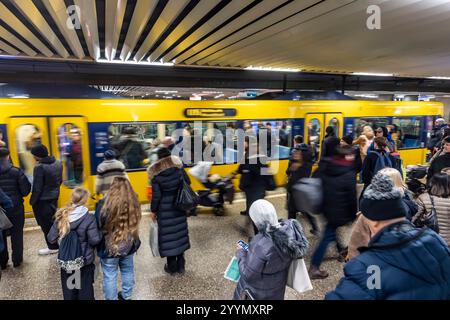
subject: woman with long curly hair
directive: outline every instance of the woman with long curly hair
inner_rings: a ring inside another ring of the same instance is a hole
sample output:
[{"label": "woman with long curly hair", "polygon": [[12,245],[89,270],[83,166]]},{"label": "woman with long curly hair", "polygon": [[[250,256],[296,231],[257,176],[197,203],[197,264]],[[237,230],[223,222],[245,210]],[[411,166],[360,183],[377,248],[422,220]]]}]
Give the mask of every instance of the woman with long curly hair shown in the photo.
[{"label": "woman with long curly hair", "polygon": [[[85,205],[89,198],[89,192],[83,188],[76,188],[71,195],[71,200],[68,204],[57,211],[55,215],[55,221],[47,237],[47,241],[54,244],[68,236],[71,231],[75,232],[78,238],[83,256],[83,261],[75,261],[77,265],[71,267],[79,268],[80,274],[80,284],[79,289],[70,287],[67,285],[72,283],[73,272],[68,272],[61,267],[61,281],[64,300],[94,300],[94,287],[93,289],[95,265],[94,263],[95,257],[95,247],[101,242],[101,235],[98,229],[94,215],[90,214],[88,209]],[[60,254],[65,254],[61,251]]]},{"label": "woman with long curly hair", "polygon": [[[140,244],[139,233],[139,225],[141,218],[141,210],[139,201],[128,179],[121,177],[116,177],[113,181],[105,199],[98,207],[96,211],[97,221],[103,234],[103,239],[101,244],[98,249],[98,254],[100,258],[103,272],[103,287],[104,295],[106,300],[131,300],[134,286],[134,255],[139,248]],[[117,284],[117,277],[120,269],[122,284],[122,291],[118,293]]]}]

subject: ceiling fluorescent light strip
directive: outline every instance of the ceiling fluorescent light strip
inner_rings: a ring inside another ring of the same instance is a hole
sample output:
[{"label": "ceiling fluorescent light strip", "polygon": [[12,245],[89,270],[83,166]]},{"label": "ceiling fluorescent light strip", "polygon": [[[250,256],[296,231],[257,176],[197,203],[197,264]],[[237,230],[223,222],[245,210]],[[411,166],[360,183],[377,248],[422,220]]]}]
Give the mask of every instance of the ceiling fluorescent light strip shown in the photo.
[{"label": "ceiling fluorescent light strip", "polygon": [[300,72],[301,70],[302,69],[288,68],[281,68],[263,67],[259,67],[249,66],[245,68],[245,70],[262,71],[282,72]]},{"label": "ceiling fluorescent light strip", "polygon": [[374,73],[358,72],[353,72],[352,75],[361,76],[375,76],[386,77],[390,77],[394,76],[394,74],[384,73]]},{"label": "ceiling fluorescent light strip", "polygon": [[158,66],[165,66],[170,67],[174,65],[173,63],[165,62],[155,62],[141,61],[143,62],[132,61],[126,60],[128,61],[115,60],[97,59],[96,62],[101,63],[110,64],[114,64],[133,65],[139,65]]}]

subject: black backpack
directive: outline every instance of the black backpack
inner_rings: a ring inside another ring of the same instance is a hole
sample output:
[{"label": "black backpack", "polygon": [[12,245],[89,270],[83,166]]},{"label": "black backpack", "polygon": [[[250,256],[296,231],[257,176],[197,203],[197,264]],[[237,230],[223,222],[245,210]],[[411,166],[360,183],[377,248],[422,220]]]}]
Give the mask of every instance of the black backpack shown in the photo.
[{"label": "black backpack", "polygon": [[76,230],[71,230],[61,241],[58,254],[57,262],[61,268],[67,272],[71,272],[76,270],[80,270],[84,266],[85,260],[84,254],[83,254],[80,241]]}]

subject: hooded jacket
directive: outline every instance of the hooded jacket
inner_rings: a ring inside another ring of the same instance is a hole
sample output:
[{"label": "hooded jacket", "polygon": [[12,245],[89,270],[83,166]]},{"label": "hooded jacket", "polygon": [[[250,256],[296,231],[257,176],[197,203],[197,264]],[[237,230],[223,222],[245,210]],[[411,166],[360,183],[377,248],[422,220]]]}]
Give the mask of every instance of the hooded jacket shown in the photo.
[{"label": "hooded jacket", "polygon": [[190,185],[190,180],[183,168],[181,160],[175,156],[170,156],[159,160],[151,165],[148,171],[153,193],[151,204],[151,211],[157,214],[159,249],[161,257],[167,257],[178,256],[190,248],[190,245],[186,212],[180,210],[175,207],[175,198],[184,178]]},{"label": "hooded jacket", "polygon": [[23,203],[23,197],[27,196],[30,192],[31,188],[31,184],[26,177],[22,169],[14,167],[9,161],[0,161],[0,185],[4,193],[10,198],[13,203],[13,209],[10,209],[14,212],[18,212]]},{"label": "hooded jacket", "polygon": [[[69,219],[71,230],[75,230],[78,236],[85,261],[85,266],[93,263],[95,259],[95,255],[94,248],[101,242],[101,233],[98,228],[96,220],[93,214],[89,214],[88,208],[81,206],[77,206],[69,215]],[[62,240],[59,237],[58,223],[55,221],[46,239],[51,243],[55,243]]]},{"label": "hooded jacket", "polygon": [[40,160],[34,169],[33,176],[33,180],[32,195],[30,199],[30,204],[35,205],[38,201],[45,200],[56,200],[59,198],[60,190],[60,186],[62,182],[62,171],[63,171],[61,162],[57,160],[52,156],[49,156]]},{"label": "hooded jacket", "polygon": [[237,257],[241,276],[236,288],[234,295],[234,300],[239,300],[244,290],[249,290],[256,300],[283,300],[287,281],[288,273],[292,261],[303,257],[308,249],[309,244],[298,221],[291,219],[289,220],[281,220],[279,227],[260,228],[260,232],[250,242],[248,251],[239,251]]},{"label": "hooded jacket", "polygon": [[[443,239],[433,231],[427,228],[418,229],[405,220],[401,222],[388,225],[377,233],[371,240],[367,248],[360,248],[361,254],[348,262],[343,270],[345,275],[336,288],[324,297],[328,300],[450,300],[450,249]],[[373,287],[369,288],[368,283],[372,283]]]}]

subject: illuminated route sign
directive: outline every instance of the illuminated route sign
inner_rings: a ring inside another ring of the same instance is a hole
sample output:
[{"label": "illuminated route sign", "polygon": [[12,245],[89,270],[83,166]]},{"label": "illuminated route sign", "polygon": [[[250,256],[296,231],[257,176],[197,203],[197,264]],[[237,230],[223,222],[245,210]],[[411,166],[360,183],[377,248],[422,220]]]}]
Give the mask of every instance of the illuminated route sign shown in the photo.
[{"label": "illuminated route sign", "polygon": [[205,118],[226,117],[232,117],[236,116],[237,112],[237,109],[227,108],[187,108],[184,112],[185,117],[190,118]]}]

